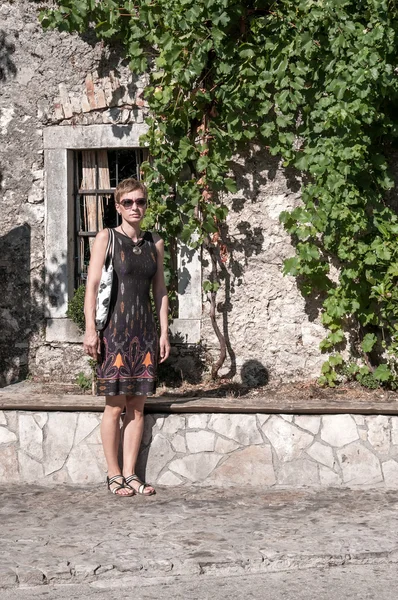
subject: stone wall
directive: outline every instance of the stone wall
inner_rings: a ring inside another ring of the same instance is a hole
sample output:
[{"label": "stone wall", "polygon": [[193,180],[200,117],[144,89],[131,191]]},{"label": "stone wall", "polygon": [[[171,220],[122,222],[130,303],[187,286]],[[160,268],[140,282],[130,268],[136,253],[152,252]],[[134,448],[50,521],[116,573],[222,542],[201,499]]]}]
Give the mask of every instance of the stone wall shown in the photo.
[{"label": "stone wall", "polygon": [[[0,299],[2,338],[0,342],[0,386],[29,375],[48,380],[73,381],[79,371],[90,371],[79,344],[46,338],[45,303],[49,292],[44,270],[44,242],[46,223],[46,176],[43,157],[43,131],[54,126],[71,127],[143,123],[147,110],[142,95],[145,81],[134,77],[115,51],[109,51],[86,35],[82,37],[51,31],[43,32],[37,18],[38,4],[22,0],[18,2],[4,2],[0,8],[0,72],[2,88],[0,103],[0,168],[2,199],[2,218],[0,224],[0,280],[3,292]],[[263,384],[268,378],[288,380],[305,379],[318,375],[322,359],[318,347],[323,331],[318,320],[317,307],[305,302],[292,278],[283,277],[281,271],[283,259],[294,252],[289,239],[278,221],[279,212],[299,203],[300,182],[262,149],[253,147],[245,157],[237,157],[232,166],[239,192],[226,199],[231,209],[225,232],[229,251],[228,272],[218,298],[217,319],[227,337],[229,358],[223,370],[248,383]],[[210,322],[207,300],[203,298],[203,317],[201,338],[206,360],[217,358],[217,343]],[[174,354],[178,376],[191,373],[196,361],[190,359],[186,352],[176,350]],[[203,255],[204,278],[207,277],[207,256]]]},{"label": "stone wall", "polygon": [[[319,344],[324,336],[324,330],[319,321],[319,306],[314,300],[305,300],[297,288],[296,279],[282,275],[283,260],[294,253],[290,240],[279,221],[281,211],[293,209],[300,201],[300,182],[293,171],[283,169],[278,159],[270,156],[261,148],[253,146],[247,155],[236,159],[232,166],[238,189],[237,193],[229,196],[226,202],[230,210],[225,231],[228,249],[227,273],[221,273],[223,285],[218,295],[218,319],[220,328],[227,337],[231,350],[223,372],[236,370],[238,377],[249,382],[263,384],[267,378],[289,380],[305,379],[319,375],[321,363],[326,359],[319,351]],[[202,338],[214,355],[217,343],[209,317],[208,305],[204,307]],[[208,277],[208,269],[205,268],[204,277]]]},{"label": "stone wall", "polygon": [[2,338],[0,342],[0,386],[21,379],[29,373],[34,376],[62,381],[73,380],[80,371],[90,371],[79,344],[47,343],[45,337],[45,308],[47,285],[44,271],[45,249],[45,183],[43,137],[43,129],[56,125],[71,127],[81,125],[142,123],[147,111],[142,95],[145,81],[134,77],[115,51],[110,52],[88,36],[81,37],[55,31],[43,31],[37,17],[39,4],[24,0],[16,2],[4,2],[0,7],[0,78],[1,82],[0,115],[0,175],[2,202],[2,218],[0,224],[0,280],[2,292],[0,300]]},{"label": "stone wall", "polygon": [[[153,484],[170,485],[254,486],[263,488],[283,486],[322,486],[331,487],[382,486],[398,489],[398,416],[316,415],[221,414],[148,414],[145,418],[145,428],[137,471]],[[75,484],[100,483],[105,480],[105,467],[99,431],[100,413],[0,411],[0,482],[33,482],[46,485],[57,483]]]}]

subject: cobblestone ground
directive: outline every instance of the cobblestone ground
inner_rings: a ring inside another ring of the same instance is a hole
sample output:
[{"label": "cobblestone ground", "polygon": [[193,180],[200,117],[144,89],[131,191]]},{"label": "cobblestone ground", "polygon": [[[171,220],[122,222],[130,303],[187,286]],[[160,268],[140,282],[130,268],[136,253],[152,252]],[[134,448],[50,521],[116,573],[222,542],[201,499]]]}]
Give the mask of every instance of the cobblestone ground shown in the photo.
[{"label": "cobblestone ground", "polygon": [[159,576],[240,575],[325,567],[333,565],[393,564],[398,562],[398,492],[378,490],[274,490],[260,492],[255,488],[225,490],[193,487],[181,489],[159,488],[155,497],[118,498],[100,488],[42,488],[26,486],[1,487],[0,514],[0,586],[7,587],[63,583],[98,582],[135,576],[141,578]]},{"label": "cobblestone ground", "polygon": [[249,600],[343,600],[347,599],[374,600],[395,600],[397,575],[396,565],[387,565],[367,566],[322,569],[317,571],[311,569],[293,572],[254,574],[239,576],[203,576],[198,578],[178,577],[149,578],[145,579],[131,578],[115,582],[108,588],[105,582],[101,582],[101,587],[94,584],[85,584],[57,586],[42,586],[38,588],[20,588],[13,590],[0,590],[0,600],[118,600],[131,597],[137,600],[151,600],[155,598],[169,598],[173,600],[238,600]]}]

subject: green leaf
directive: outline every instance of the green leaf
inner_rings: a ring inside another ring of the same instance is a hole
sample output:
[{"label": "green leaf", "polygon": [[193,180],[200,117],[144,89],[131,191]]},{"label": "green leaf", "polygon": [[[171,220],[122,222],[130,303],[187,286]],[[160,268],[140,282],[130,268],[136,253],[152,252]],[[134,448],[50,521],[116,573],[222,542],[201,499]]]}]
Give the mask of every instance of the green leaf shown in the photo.
[{"label": "green leaf", "polygon": [[374,334],[369,333],[365,335],[361,344],[361,347],[364,352],[367,353],[371,352],[373,348],[377,341],[377,336]]},{"label": "green leaf", "polygon": [[234,193],[237,191],[236,181],[230,178],[226,178],[225,180],[224,178],[224,184],[226,188],[229,192]]},{"label": "green leaf", "polygon": [[378,381],[385,382],[391,379],[392,377],[392,373],[388,366],[385,364],[380,364],[375,370],[373,373],[374,378],[378,380]]}]

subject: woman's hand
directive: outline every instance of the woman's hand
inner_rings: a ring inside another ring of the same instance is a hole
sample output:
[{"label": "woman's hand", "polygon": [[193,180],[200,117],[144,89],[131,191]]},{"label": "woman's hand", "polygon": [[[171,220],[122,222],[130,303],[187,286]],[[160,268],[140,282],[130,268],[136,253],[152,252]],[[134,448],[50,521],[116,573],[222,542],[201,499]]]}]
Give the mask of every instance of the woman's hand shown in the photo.
[{"label": "woman's hand", "polygon": [[97,356],[100,352],[100,340],[97,331],[87,331],[86,329],[83,342],[83,346],[84,352],[96,360]]},{"label": "woman's hand", "polygon": [[170,344],[169,340],[168,335],[164,334],[162,334],[159,339],[160,363],[164,362],[168,357],[170,353]]}]

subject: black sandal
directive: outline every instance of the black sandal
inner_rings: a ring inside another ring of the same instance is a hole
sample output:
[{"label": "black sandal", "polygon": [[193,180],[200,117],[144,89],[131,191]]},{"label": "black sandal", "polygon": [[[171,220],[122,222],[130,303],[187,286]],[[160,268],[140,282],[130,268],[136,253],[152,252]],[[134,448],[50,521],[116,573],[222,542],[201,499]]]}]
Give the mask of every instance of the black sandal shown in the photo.
[{"label": "black sandal", "polygon": [[[107,477],[106,481],[108,488],[109,491],[114,494],[118,496],[125,497],[132,497],[135,493],[135,490],[129,486],[124,485],[126,484],[125,478],[120,474],[112,477],[111,478]],[[130,489],[134,492],[133,494],[128,494],[124,495],[116,493],[121,489],[125,489],[127,487]],[[116,480],[120,479],[118,480],[122,479],[122,483],[120,483]],[[111,484],[115,484],[115,488],[114,486],[111,490]]]},{"label": "black sandal", "polygon": [[[154,486],[151,486],[147,483],[141,481],[136,474],[132,474],[131,476],[125,478],[125,486],[134,491],[134,493],[137,493],[142,495],[149,496],[156,494],[156,490],[154,489],[148,493],[144,493],[146,489]],[[136,481],[140,484],[138,488],[139,489],[136,489],[130,485],[128,484],[132,481]]]}]

